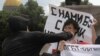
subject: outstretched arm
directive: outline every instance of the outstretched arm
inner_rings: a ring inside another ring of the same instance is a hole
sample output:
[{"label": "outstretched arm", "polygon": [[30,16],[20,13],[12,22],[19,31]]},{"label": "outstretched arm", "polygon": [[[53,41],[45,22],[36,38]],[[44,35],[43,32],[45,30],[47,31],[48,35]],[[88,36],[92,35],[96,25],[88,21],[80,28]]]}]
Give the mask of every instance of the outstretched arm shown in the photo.
[{"label": "outstretched arm", "polygon": [[61,32],[63,33],[56,34],[52,34],[42,33],[42,38],[41,36],[40,40],[42,43],[46,43],[59,42],[61,40],[67,40],[71,39],[73,35],[71,33]]}]

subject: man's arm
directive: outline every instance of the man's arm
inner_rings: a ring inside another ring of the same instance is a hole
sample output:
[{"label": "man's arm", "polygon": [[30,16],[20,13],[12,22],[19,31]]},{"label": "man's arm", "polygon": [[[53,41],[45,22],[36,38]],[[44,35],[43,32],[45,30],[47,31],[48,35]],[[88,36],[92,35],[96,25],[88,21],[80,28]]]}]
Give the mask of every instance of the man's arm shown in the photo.
[{"label": "man's arm", "polygon": [[70,33],[62,32],[63,33],[56,34],[52,34],[44,33],[40,33],[41,36],[40,41],[40,42],[45,43],[58,42],[61,40],[68,40],[72,38],[74,36]]}]

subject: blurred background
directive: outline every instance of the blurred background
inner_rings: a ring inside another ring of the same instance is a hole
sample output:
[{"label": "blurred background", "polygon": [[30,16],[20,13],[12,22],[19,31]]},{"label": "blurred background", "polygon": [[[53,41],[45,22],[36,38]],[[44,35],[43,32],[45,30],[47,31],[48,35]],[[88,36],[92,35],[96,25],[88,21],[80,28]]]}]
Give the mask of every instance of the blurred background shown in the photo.
[{"label": "blurred background", "polygon": [[99,20],[100,16],[100,8],[99,4],[100,6],[100,1],[98,0],[0,0],[0,56],[3,55],[1,53],[2,42],[5,38],[9,36],[7,21],[8,20],[8,16],[13,15],[23,16],[24,17],[30,19],[30,30],[33,31],[38,31],[36,30],[41,31],[43,31],[46,20],[49,13],[49,4],[53,4],[54,5],[63,7],[68,8],[69,8],[85,12],[90,13],[94,16],[95,20],[96,18],[98,22],[96,26],[95,27],[97,34],[98,37],[100,34],[100,21],[99,23],[100,19]]}]

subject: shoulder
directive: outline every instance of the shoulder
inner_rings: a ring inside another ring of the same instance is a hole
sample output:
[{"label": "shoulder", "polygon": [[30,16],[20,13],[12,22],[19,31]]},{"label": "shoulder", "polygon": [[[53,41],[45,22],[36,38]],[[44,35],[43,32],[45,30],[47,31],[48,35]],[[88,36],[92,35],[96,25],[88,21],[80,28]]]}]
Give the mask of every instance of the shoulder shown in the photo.
[{"label": "shoulder", "polygon": [[35,31],[31,32],[25,32],[20,34],[19,37],[21,34],[21,37],[25,38],[29,38],[27,39],[32,38],[33,40],[33,37],[40,37],[44,36],[44,33],[39,31]]},{"label": "shoulder", "polygon": [[27,32],[23,34],[30,35],[41,35],[42,34],[43,35],[45,33],[38,31],[35,31],[31,32]]}]

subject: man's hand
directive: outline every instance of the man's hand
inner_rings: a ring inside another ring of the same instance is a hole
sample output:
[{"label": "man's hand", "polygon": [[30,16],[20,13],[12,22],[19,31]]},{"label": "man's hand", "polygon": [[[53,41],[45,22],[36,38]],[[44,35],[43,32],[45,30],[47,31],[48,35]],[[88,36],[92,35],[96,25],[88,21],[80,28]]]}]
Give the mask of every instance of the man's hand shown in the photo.
[{"label": "man's hand", "polygon": [[73,38],[73,34],[69,32],[64,32],[57,34],[60,35],[63,39],[63,40],[67,41],[65,40],[69,40]]}]

